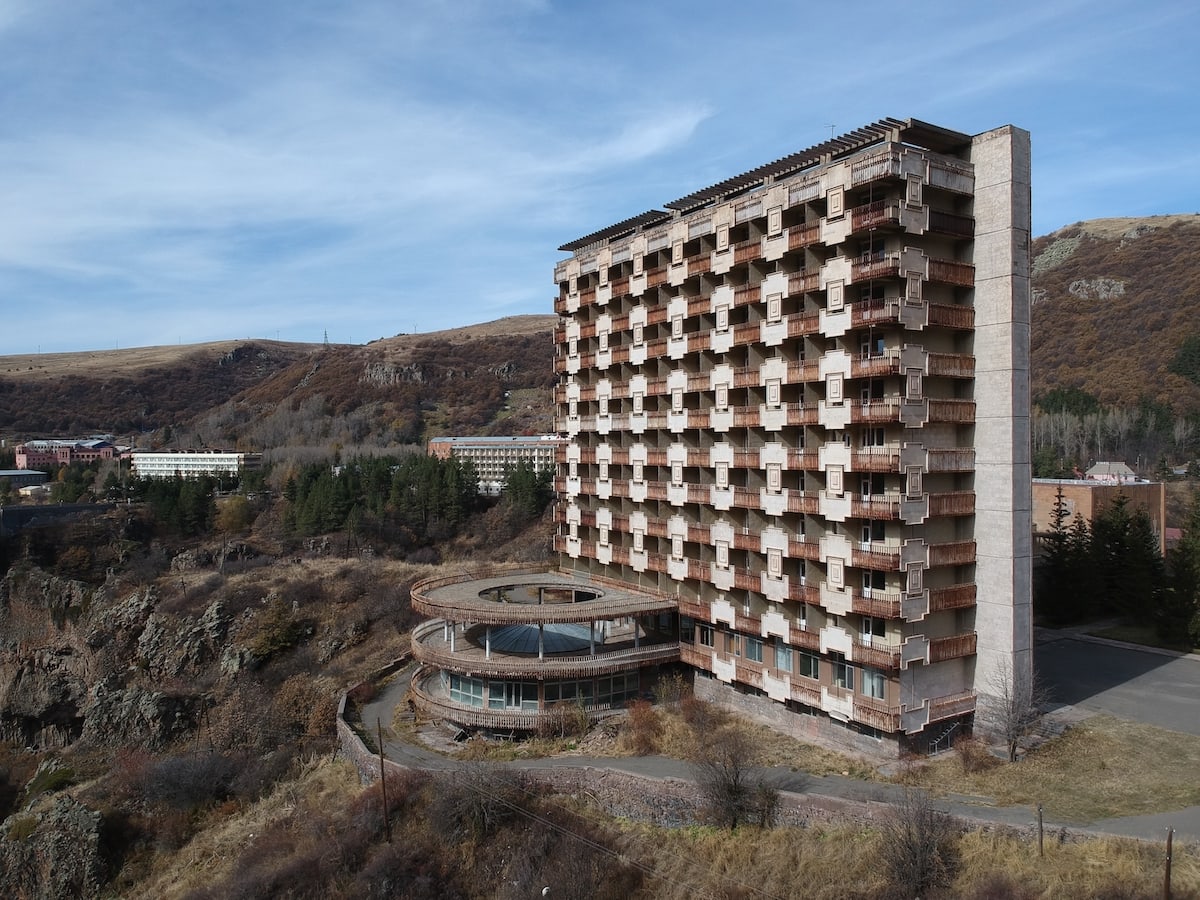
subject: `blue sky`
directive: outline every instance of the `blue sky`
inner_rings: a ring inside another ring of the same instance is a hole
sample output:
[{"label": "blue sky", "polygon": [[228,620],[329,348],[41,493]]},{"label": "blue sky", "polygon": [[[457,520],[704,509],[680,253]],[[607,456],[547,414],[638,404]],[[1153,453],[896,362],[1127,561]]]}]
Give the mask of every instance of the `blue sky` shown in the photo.
[{"label": "blue sky", "polygon": [[269,0],[0,0],[0,354],[100,349],[253,337],[354,343],[551,310],[556,246],[783,155],[885,117],[917,118],[973,134],[1010,122],[1033,133],[1035,236],[1082,219],[1200,211],[1200,10],[1194,1],[1047,0],[1001,4],[923,2],[833,4],[824,16],[813,2],[457,0],[453,2]]}]

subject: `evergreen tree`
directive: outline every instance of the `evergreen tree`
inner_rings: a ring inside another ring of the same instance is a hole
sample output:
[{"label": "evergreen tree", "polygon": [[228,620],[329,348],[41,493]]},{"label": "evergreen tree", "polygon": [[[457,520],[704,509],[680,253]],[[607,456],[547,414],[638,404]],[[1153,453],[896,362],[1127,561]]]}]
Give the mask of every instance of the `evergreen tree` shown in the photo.
[{"label": "evergreen tree", "polygon": [[1168,553],[1169,582],[1155,620],[1156,628],[1161,638],[1172,643],[1200,645],[1200,493],[1193,492],[1190,508],[1180,541]]}]

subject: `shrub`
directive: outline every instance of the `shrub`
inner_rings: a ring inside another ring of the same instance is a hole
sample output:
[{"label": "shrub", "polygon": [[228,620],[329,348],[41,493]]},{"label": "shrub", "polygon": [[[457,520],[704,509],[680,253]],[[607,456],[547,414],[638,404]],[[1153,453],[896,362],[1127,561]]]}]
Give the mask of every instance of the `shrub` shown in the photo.
[{"label": "shrub", "polygon": [[638,755],[647,755],[657,751],[663,726],[659,712],[648,701],[635,701],[629,705],[624,737],[631,751]]},{"label": "shrub", "polygon": [[964,738],[954,743],[954,749],[958,757],[964,774],[972,774],[988,770],[999,764],[999,760],[993,756],[982,742],[972,738]]},{"label": "shrub", "polygon": [[950,817],[935,808],[927,793],[910,789],[905,791],[903,799],[893,806],[882,827],[880,855],[889,877],[890,887],[900,896],[909,897],[923,896],[944,886],[952,876],[956,861],[956,833]]},{"label": "shrub", "polygon": [[31,836],[36,829],[37,823],[37,817],[30,815],[25,815],[14,818],[9,827],[7,834],[8,839],[15,842],[20,842],[25,840]]}]

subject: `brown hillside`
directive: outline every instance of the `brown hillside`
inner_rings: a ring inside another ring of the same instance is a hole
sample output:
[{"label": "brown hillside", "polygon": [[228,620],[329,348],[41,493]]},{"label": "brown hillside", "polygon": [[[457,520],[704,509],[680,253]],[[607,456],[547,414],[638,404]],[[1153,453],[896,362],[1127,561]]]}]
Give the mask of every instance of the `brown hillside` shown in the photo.
[{"label": "brown hillside", "polygon": [[1200,386],[1168,369],[1187,338],[1200,335],[1196,312],[1200,299],[1200,214],[1129,219],[1103,219],[1068,227],[1034,241],[1032,336],[1033,391],[1035,398],[1054,388],[1080,388],[1108,405],[1135,405],[1144,399],[1170,405],[1179,413],[1200,414]]},{"label": "brown hillside", "polygon": [[[427,433],[494,431],[501,434],[549,428],[548,390],[552,380],[550,334],[555,316],[515,316],[447,331],[392,337],[363,346],[298,344],[272,341],[227,342],[64,354],[0,357],[0,434],[20,439],[99,432],[136,435],[172,426],[178,444],[241,445],[254,450],[295,443],[392,443],[423,439]],[[520,410],[506,409],[506,392],[521,397]],[[331,419],[314,427],[314,418]]]}]

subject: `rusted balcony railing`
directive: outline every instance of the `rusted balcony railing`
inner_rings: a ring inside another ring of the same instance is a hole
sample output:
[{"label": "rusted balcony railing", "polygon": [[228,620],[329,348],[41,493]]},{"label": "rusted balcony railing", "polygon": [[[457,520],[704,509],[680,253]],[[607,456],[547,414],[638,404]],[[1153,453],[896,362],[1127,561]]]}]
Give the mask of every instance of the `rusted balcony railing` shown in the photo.
[{"label": "rusted balcony railing", "polygon": [[953,449],[927,449],[927,470],[932,473],[956,472],[973,471],[975,461],[975,450],[967,448],[957,448]]},{"label": "rusted balcony railing", "polygon": [[968,608],[975,605],[977,588],[974,583],[968,583],[939,588],[932,588],[929,592],[929,608],[931,612],[935,612],[953,609]]},{"label": "rusted balcony railing", "polygon": [[934,376],[961,378],[970,378],[975,376],[975,360],[973,356],[962,354],[929,353],[927,360],[927,371],[929,375]]},{"label": "rusted balcony railing", "polygon": [[900,469],[900,456],[897,451],[884,448],[856,450],[851,452],[851,465],[853,470],[857,472],[884,473],[898,473]]},{"label": "rusted balcony railing", "polygon": [[964,491],[960,492],[940,493],[929,494],[929,516],[961,516],[972,515],[975,510],[975,494],[971,491]]},{"label": "rusted balcony railing", "polygon": [[942,327],[969,330],[974,328],[974,308],[965,306],[931,303],[928,307],[928,321],[930,325]]},{"label": "rusted balcony railing", "polygon": [[898,619],[901,615],[901,594],[873,590],[869,596],[861,593],[852,594],[851,607],[853,613],[887,619]]},{"label": "rusted balcony railing", "polygon": [[970,264],[951,260],[929,259],[928,277],[929,281],[958,286],[969,287],[974,286],[974,266]]},{"label": "rusted balcony railing", "polygon": [[887,225],[899,225],[900,219],[900,204],[894,200],[880,200],[851,209],[851,230],[855,232]]},{"label": "rusted balcony railing", "polygon": [[900,497],[884,495],[851,495],[850,514],[852,518],[883,520],[893,520],[899,517],[900,509]]},{"label": "rusted balcony railing", "polygon": [[929,649],[929,658],[931,663],[970,656],[976,654],[977,644],[977,634],[972,632],[947,637],[931,639]]},{"label": "rusted balcony railing", "polygon": [[975,402],[966,400],[930,399],[928,409],[929,421],[934,422],[962,424],[969,424],[975,422]]},{"label": "rusted balcony railing", "polygon": [[931,209],[929,215],[929,231],[958,237],[969,238],[974,236],[975,228],[975,220],[969,217]]},{"label": "rusted balcony railing", "polygon": [[976,562],[976,545],[974,541],[962,541],[929,545],[929,566],[948,566],[970,564]]},{"label": "rusted balcony railing", "polygon": [[816,222],[804,225],[794,225],[789,228],[788,239],[788,250],[799,250],[817,243],[820,237],[820,224]]},{"label": "rusted balcony railing", "polygon": [[929,721],[932,722],[967,714],[975,711],[976,705],[976,697],[974,693],[966,691],[929,700]]},{"label": "rusted balcony railing", "polygon": [[896,706],[891,706],[882,700],[861,696],[855,696],[852,717],[859,722],[886,732],[894,732],[900,730],[900,708]]}]

